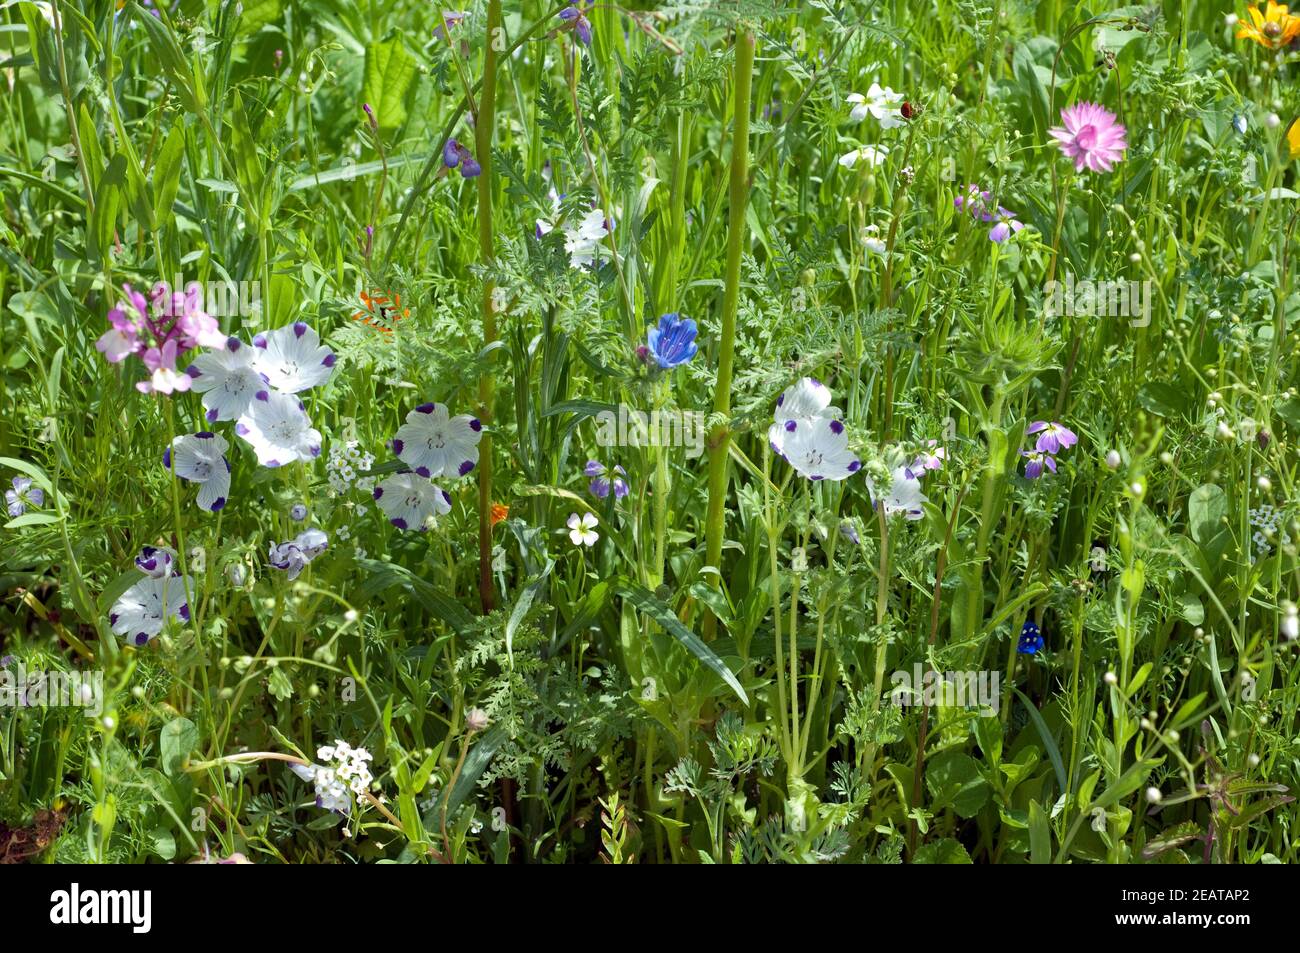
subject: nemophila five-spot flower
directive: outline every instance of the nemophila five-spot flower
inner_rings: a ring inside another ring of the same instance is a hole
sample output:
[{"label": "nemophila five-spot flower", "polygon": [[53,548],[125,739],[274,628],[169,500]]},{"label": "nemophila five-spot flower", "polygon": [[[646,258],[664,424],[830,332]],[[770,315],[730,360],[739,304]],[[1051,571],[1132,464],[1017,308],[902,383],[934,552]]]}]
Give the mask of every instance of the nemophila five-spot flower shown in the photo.
[{"label": "nemophila five-spot flower", "polygon": [[1035,421],[1027,428],[1026,433],[1030,435],[1039,434],[1035,447],[1040,453],[1057,454],[1077,443],[1077,435],[1062,424],[1057,422]]},{"label": "nemophila five-spot flower", "polygon": [[691,318],[683,318],[677,313],[670,313],[661,316],[657,327],[649,328],[647,334],[647,344],[649,352],[661,369],[671,369],[687,362],[694,357],[698,350],[696,339],[698,332],[697,324]]},{"label": "nemophila five-spot flower", "polygon": [[839,409],[830,405],[832,397],[830,389],[815,378],[805,377],[789,387],[778,397],[774,414],[774,422],[769,429],[769,441],[773,449],[778,455],[785,456],[785,443],[788,435],[796,433],[800,424],[807,424],[819,417],[837,418],[842,416]]},{"label": "nemophila five-spot flower", "polygon": [[374,487],[373,497],[392,525],[402,530],[422,530],[430,528],[438,518],[451,511],[451,498],[447,492],[434,484],[427,478],[415,473],[405,472],[391,475]]},{"label": "nemophila five-spot flower", "polygon": [[1081,102],[1061,110],[1062,126],[1049,128],[1049,133],[1058,143],[1063,154],[1074,161],[1076,171],[1111,172],[1114,164],[1122,159],[1127,146],[1125,127],[1116,121],[1115,115],[1099,105],[1089,102]]},{"label": "nemophila five-spot flower", "polygon": [[862,463],[849,448],[847,432],[842,422],[831,417],[816,417],[805,421],[788,421],[782,447],[783,456],[798,473],[811,480],[843,480],[860,469]]},{"label": "nemophila five-spot flower", "polygon": [[482,171],[481,167],[470,150],[453,137],[447,141],[443,151],[444,166],[448,169],[459,168],[463,178],[467,179],[479,176]]},{"label": "nemophila five-spot flower", "polygon": [[1025,620],[1018,642],[1017,649],[1018,654],[1034,655],[1044,647],[1044,639],[1036,623],[1031,620]]},{"label": "nemophila five-spot flower", "polygon": [[866,163],[869,167],[874,168],[880,166],[887,158],[889,149],[885,146],[863,145],[844,154],[838,159],[838,164],[845,168],[852,169],[860,162]]},{"label": "nemophila five-spot flower", "polygon": [[191,379],[191,389],[201,394],[206,419],[211,422],[235,420],[247,411],[256,394],[266,389],[266,381],[253,365],[254,350],[234,336],[226,338],[221,347],[199,354],[185,371]]},{"label": "nemophila five-spot flower", "polygon": [[617,464],[609,471],[601,462],[594,460],[589,460],[584,469],[584,474],[590,478],[589,489],[592,495],[600,499],[607,499],[612,489],[616,499],[620,499],[628,495],[629,488],[625,479],[626,473],[622,467]]},{"label": "nemophila five-spot flower", "polygon": [[288,393],[297,393],[324,383],[331,376],[336,360],[334,353],[320,342],[318,333],[303,321],[268,332],[260,333],[253,338],[252,366],[273,389]]},{"label": "nemophila five-spot flower", "polygon": [[883,129],[895,128],[904,124],[902,112],[904,96],[888,87],[883,87],[873,82],[866,95],[854,93],[847,96],[846,101],[855,104],[850,114],[850,121],[860,122],[869,115],[875,118]]},{"label": "nemophila five-spot flower", "polygon": [[192,435],[177,436],[164,452],[164,465],[182,479],[199,484],[197,503],[200,508],[210,512],[215,512],[225,507],[229,491],[231,468],[225,454],[229,446],[222,436],[206,431],[201,431]]},{"label": "nemophila five-spot flower", "polygon": [[569,529],[569,538],[575,546],[591,547],[598,541],[599,535],[595,529],[599,522],[598,518],[593,513],[585,513],[580,516],[576,512],[570,514],[566,522]]},{"label": "nemophila five-spot flower", "polygon": [[273,390],[257,391],[246,412],[236,421],[236,434],[253,448],[260,466],[277,467],[299,460],[311,460],[320,454],[322,435],[312,427],[304,406],[296,397]]},{"label": "nemophila five-spot flower", "polygon": [[1029,451],[1021,450],[1021,456],[1026,459],[1024,476],[1028,479],[1038,479],[1046,469],[1053,473],[1057,473],[1057,466],[1055,458],[1050,454],[1039,451]]},{"label": "nemophila five-spot flower", "polygon": [[[169,618],[187,622],[191,619],[186,591],[191,584],[191,577],[179,575],[174,552],[160,548],[146,547],[136,559],[136,567],[145,575],[116,600],[109,613],[109,620],[113,633],[123,636],[133,645],[143,646],[159,634]],[[159,557],[165,552],[166,558]]]},{"label": "nemophila five-spot flower", "polygon": [[922,492],[920,481],[907,466],[899,466],[892,471],[890,485],[887,491],[883,493],[879,492],[872,478],[868,474],[866,481],[873,503],[882,507],[886,517],[901,515],[912,521],[921,519],[924,515],[923,504],[929,500]]},{"label": "nemophila five-spot flower", "polygon": [[168,547],[144,546],[135,559],[135,568],[149,577],[162,578],[179,572],[177,553]]},{"label": "nemophila five-spot flower", "polygon": [[448,406],[431,402],[420,405],[407,415],[406,422],[397,431],[392,443],[392,448],[400,460],[409,466],[420,476],[428,478],[443,476],[455,477],[467,475],[474,467],[479,459],[478,445],[482,437],[482,426],[478,419],[470,415],[450,416]]},{"label": "nemophila five-spot flower", "polygon": [[306,505],[301,503],[295,503],[290,510],[290,518],[296,522],[303,522],[307,517],[308,513],[308,509]]},{"label": "nemophila five-spot flower", "polygon": [[39,486],[34,486],[31,478],[23,476],[17,476],[12,479],[12,489],[4,491],[8,515],[12,518],[16,518],[24,514],[27,507],[40,508],[44,502],[44,492]]},{"label": "nemophila five-spot flower", "polygon": [[304,531],[291,540],[278,544],[272,544],[269,549],[268,561],[274,568],[286,571],[288,580],[295,580],[308,563],[328,548],[328,537],[322,530],[311,528]]}]

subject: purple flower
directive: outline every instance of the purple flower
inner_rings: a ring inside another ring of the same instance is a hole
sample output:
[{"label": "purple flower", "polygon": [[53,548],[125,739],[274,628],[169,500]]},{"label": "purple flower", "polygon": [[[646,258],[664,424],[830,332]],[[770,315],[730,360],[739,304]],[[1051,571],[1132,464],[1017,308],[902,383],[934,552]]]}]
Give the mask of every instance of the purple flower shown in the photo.
[{"label": "purple flower", "polygon": [[697,329],[696,323],[688,318],[682,319],[677,312],[661,316],[658,327],[649,329],[647,336],[648,347],[660,368],[669,369],[688,362],[697,352],[698,348],[696,343]]},{"label": "purple flower", "polygon": [[1055,455],[1077,443],[1077,436],[1070,430],[1058,422],[1035,421],[1026,429],[1028,434],[1040,434],[1034,448],[1039,452]]},{"label": "purple flower", "polygon": [[579,4],[564,8],[558,15],[566,24],[566,28],[572,30],[584,45],[590,46],[592,39],[592,30],[590,22],[587,18],[585,10]]},{"label": "purple flower", "polygon": [[12,483],[13,489],[5,491],[5,497],[8,515],[13,519],[23,515],[27,506],[39,508],[44,504],[44,491],[39,487],[33,487],[33,482],[31,478],[21,476],[13,478]]},{"label": "purple flower", "polygon": [[444,163],[447,168],[455,168],[459,166],[462,176],[467,179],[480,176],[482,169],[469,149],[454,139],[449,139],[444,147],[443,153]]},{"label": "purple flower", "polygon": [[1057,141],[1062,153],[1075,162],[1076,171],[1081,172],[1086,168],[1094,172],[1110,172],[1115,164],[1123,159],[1127,144],[1125,127],[1117,121],[1116,115],[1095,103],[1081,102],[1062,110],[1061,115],[1063,126],[1050,128],[1047,132]]},{"label": "purple flower", "polygon": [[436,26],[432,32],[433,37],[440,39],[444,36],[443,22],[448,30],[453,29],[461,23],[468,15],[468,11],[456,11],[444,10],[441,14],[441,22]]},{"label": "purple flower", "polygon": [[997,223],[990,231],[989,236],[990,240],[996,243],[1001,243],[1007,240],[1014,233],[1019,231],[1024,227],[1022,223],[1014,217],[1014,213],[999,206],[997,214]]},{"label": "purple flower", "polygon": [[1057,473],[1056,461],[1052,455],[1040,452],[1032,452],[1022,450],[1021,455],[1027,459],[1024,476],[1028,479],[1038,479],[1043,473],[1045,467],[1053,473]]},{"label": "purple flower", "polygon": [[605,466],[596,460],[589,460],[584,469],[584,474],[590,478],[589,489],[593,496],[603,500],[607,498],[612,487],[616,499],[620,499],[628,495],[629,488],[625,479],[626,473],[621,466],[615,465],[610,472]]}]

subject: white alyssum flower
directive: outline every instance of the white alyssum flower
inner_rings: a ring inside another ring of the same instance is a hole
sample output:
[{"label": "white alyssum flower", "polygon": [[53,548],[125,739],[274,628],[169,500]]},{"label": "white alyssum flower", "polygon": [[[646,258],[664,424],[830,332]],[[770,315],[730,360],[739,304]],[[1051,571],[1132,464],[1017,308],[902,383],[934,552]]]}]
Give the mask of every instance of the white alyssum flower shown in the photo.
[{"label": "white alyssum flower", "polygon": [[317,807],[346,815],[350,814],[354,796],[361,797],[367,793],[374,779],[369,765],[373,756],[364,748],[353,748],[341,739],[332,744],[318,748],[317,757],[320,763],[313,763],[309,765],[291,764],[290,768],[301,779],[314,785]]},{"label": "white alyssum flower", "polygon": [[326,463],[327,478],[332,492],[339,497],[345,495],[354,489],[369,493],[373,488],[375,478],[360,476],[369,472],[374,462],[374,455],[360,449],[359,441],[352,439],[341,444],[336,441],[332,443]]}]

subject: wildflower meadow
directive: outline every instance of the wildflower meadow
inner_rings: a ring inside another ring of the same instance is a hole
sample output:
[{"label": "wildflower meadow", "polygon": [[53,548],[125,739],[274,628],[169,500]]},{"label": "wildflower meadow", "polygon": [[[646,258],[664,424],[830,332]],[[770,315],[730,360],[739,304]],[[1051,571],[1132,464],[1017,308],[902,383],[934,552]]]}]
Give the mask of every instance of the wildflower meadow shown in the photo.
[{"label": "wildflower meadow", "polygon": [[1300,16],[1275,3],[1072,4],[1053,0],[712,0],[678,3],[461,0],[464,10],[409,0],[0,0],[0,714],[0,864],[1287,864],[1300,861],[1300,496],[1297,254]]}]

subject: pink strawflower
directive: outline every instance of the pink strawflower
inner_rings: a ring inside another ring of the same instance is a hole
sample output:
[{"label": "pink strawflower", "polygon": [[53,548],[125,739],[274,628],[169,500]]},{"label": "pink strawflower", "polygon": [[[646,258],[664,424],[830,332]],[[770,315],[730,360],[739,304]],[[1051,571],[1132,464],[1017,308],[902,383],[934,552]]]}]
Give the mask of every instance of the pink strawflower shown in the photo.
[{"label": "pink strawflower", "polygon": [[1122,159],[1127,146],[1125,127],[1117,122],[1114,114],[1094,103],[1081,102],[1062,110],[1061,117],[1064,127],[1054,127],[1048,131],[1058,142],[1063,153],[1074,161],[1077,172],[1087,168],[1095,172],[1110,172],[1114,164]]}]

